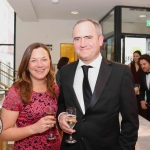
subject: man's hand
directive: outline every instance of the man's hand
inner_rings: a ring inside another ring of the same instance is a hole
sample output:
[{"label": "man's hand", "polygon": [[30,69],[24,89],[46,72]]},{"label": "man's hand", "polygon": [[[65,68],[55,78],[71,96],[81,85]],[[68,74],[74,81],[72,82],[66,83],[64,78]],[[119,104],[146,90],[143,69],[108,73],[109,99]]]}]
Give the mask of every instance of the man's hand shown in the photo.
[{"label": "man's hand", "polygon": [[75,132],[75,130],[72,130],[68,124],[67,125],[66,119],[66,115],[67,117],[66,113],[61,113],[63,114],[60,114],[59,118],[58,122],[59,120],[59,125],[61,129],[65,132],[69,134],[71,134]]},{"label": "man's hand", "polygon": [[141,104],[142,109],[147,109],[147,105],[146,107],[147,102],[143,100],[142,99]]}]

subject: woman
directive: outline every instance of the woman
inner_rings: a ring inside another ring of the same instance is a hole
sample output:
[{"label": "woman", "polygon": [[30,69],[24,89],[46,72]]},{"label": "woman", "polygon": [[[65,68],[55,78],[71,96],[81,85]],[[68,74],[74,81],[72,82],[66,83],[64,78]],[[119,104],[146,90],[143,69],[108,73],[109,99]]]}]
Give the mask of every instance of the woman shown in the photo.
[{"label": "woman", "polygon": [[60,73],[59,69],[60,70],[62,66],[67,65],[69,62],[69,58],[67,57],[61,57],[59,61],[58,62],[57,67],[58,71],[57,72],[55,78],[56,76],[56,82],[59,87],[61,83],[60,80]]},{"label": "woman", "polygon": [[140,82],[140,74],[142,70],[141,69],[139,63],[139,59],[141,55],[141,52],[139,50],[135,50],[137,51],[134,51],[133,56],[133,60],[129,65],[129,66],[131,69],[132,75],[133,73],[134,82],[135,84],[139,84]]},{"label": "woman", "polygon": [[129,66],[131,69],[132,74],[134,79],[135,87],[135,92],[137,99],[138,107],[139,115],[143,116],[144,118],[145,116],[145,112],[141,107],[139,93],[140,85],[139,87],[140,83],[140,74],[142,71],[142,70],[139,64],[139,59],[141,55],[141,52],[139,50],[135,50],[137,51],[134,51],[133,56],[133,60],[129,65]]},{"label": "woman", "polygon": [[[40,43],[33,43],[28,47],[24,53],[18,72],[18,79],[12,86],[9,90],[3,104],[2,112],[1,116],[3,123],[3,130],[0,138],[5,141],[15,141],[14,145],[13,150],[19,150],[17,149],[26,150],[60,150],[60,137],[56,127],[55,128],[56,121],[55,117],[50,115],[46,115],[46,111],[48,107],[54,107],[57,111],[57,99],[59,92],[59,88],[54,82],[54,74],[52,70],[52,62],[49,50],[44,44]],[[50,133],[50,129],[53,129],[53,133],[56,138],[55,140],[47,141],[47,138]]]}]

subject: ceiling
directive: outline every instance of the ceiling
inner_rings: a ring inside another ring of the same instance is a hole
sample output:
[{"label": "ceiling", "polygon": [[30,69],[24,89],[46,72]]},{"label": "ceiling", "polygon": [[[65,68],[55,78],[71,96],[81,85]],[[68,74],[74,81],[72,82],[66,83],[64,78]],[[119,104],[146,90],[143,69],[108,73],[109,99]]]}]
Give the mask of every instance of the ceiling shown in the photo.
[{"label": "ceiling", "polygon": [[[59,3],[56,4],[52,3],[52,0],[7,0],[14,10],[19,18],[23,21],[26,22],[37,22],[41,19],[45,19],[62,20],[77,20],[85,18],[88,18],[98,20],[98,21],[108,13],[114,6],[119,5],[131,6],[146,7],[150,7],[150,0],[59,0]],[[72,11],[77,11],[80,13],[77,15],[72,15],[70,12]],[[130,18],[130,14],[126,16],[128,17],[126,18]]]}]

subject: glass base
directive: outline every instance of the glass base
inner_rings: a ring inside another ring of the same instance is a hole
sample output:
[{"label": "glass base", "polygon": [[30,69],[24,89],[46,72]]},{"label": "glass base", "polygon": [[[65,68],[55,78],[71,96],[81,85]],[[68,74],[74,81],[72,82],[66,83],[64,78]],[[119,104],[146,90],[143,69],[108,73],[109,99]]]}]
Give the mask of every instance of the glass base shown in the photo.
[{"label": "glass base", "polygon": [[66,139],[66,143],[73,144],[77,142],[75,139],[71,139],[71,141],[69,138],[67,141]]}]

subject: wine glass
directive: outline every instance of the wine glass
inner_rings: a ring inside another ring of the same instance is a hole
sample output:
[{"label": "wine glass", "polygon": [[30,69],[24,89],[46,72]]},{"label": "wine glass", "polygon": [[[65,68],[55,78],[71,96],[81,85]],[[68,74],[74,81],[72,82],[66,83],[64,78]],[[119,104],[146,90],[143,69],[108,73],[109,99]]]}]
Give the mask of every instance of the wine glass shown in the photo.
[{"label": "wine glass", "polygon": [[[72,128],[72,130],[75,125],[77,121],[76,120],[76,108],[72,107],[68,107],[66,110],[67,115],[66,120],[66,121],[71,128]],[[72,136],[72,134],[70,134],[69,139],[66,140],[66,143],[72,144],[77,142]]]},{"label": "wine glass", "polygon": [[[56,117],[56,111],[54,107],[50,106],[46,108],[46,114],[49,115]],[[54,129],[50,128],[50,133],[47,138],[47,141],[54,140],[56,139],[56,136],[53,135],[52,130]],[[57,126],[52,127],[55,128]]]},{"label": "wine glass", "polygon": [[136,95],[139,95],[139,90],[140,84],[136,84],[135,83],[134,88]]}]

